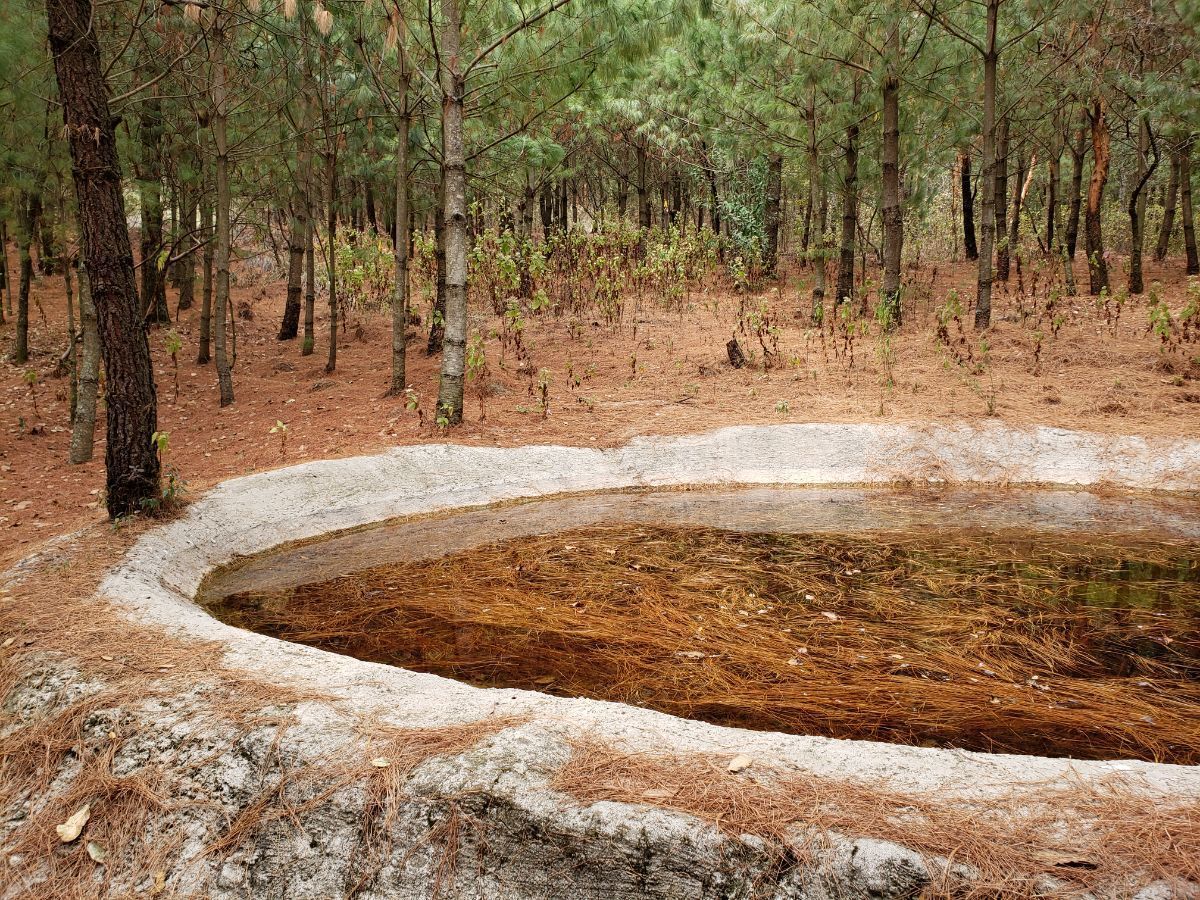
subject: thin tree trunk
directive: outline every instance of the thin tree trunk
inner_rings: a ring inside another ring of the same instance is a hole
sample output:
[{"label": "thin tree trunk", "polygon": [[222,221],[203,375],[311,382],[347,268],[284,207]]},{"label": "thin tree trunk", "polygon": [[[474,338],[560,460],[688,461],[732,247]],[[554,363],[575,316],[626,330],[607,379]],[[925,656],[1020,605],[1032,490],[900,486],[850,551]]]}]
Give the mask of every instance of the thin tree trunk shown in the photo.
[{"label": "thin tree trunk", "polygon": [[1007,115],[996,124],[996,151],[994,183],[994,202],[996,253],[995,280],[1007,283],[1010,270],[1010,252],[1007,216],[1009,148],[1009,125]]},{"label": "thin tree trunk", "polygon": [[1031,161],[1018,152],[1016,159],[1015,177],[1013,187],[1012,206],[1007,243],[1010,259],[1020,254],[1020,244],[1019,240],[1021,215],[1028,183],[1029,168],[1036,162],[1036,154]]},{"label": "thin tree trunk", "polygon": [[214,239],[213,208],[209,193],[206,189],[199,202],[200,224],[200,237],[204,243],[202,255],[201,304],[200,310],[197,364],[204,365],[210,361],[213,308],[214,278],[214,260],[215,252]]},{"label": "thin tree trunk", "polygon": [[996,175],[995,144],[995,123],[998,53],[996,47],[996,37],[999,0],[987,0],[986,7],[987,22],[983,58],[984,67],[982,145],[982,181],[984,194],[982,203],[978,266],[977,297],[974,324],[976,329],[989,328],[991,321],[991,301],[993,276],[992,259],[995,240]]},{"label": "thin tree trunk", "polygon": [[396,396],[403,394],[406,388],[406,347],[408,320],[408,282],[410,225],[408,155],[411,121],[409,106],[410,75],[408,71],[403,30],[398,37],[397,53],[399,65],[398,94],[399,113],[397,123],[397,148],[395,160],[395,279],[392,315],[392,374],[389,395]]},{"label": "thin tree trunk", "polygon": [[881,198],[883,229],[883,246],[882,301],[889,314],[891,323],[897,325],[901,322],[900,280],[903,236],[903,215],[900,196],[899,144],[899,100],[900,80],[894,68],[900,56],[899,25],[897,21],[892,26],[889,38],[889,53],[888,66],[882,81],[882,125]]},{"label": "thin tree trunk", "polygon": [[1060,201],[1061,161],[1063,142],[1056,132],[1047,162],[1048,172],[1046,194],[1046,252],[1053,257],[1057,256],[1056,241],[1061,238],[1061,232],[1058,226]]},{"label": "thin tree trunk", "polygon": [[[854,296],[854,253],[857,230],[858,180],[858,149],[859,127],[855,120],[846,128],[844,154],[844,169],[842,183],[842,222],[835,304],[852,301]],[[853,94],[856,101],[858,96],[858,79],[856,75]]]},{"label": "thin tree trunk", "polygon": [[777,268],[780,231],[780,207],[782,188],[782,154],[772,153],[768,158],[763,223],[765,243],[763,258],[764,274],[768,277],[774,276]]},{"label": "thin tree trunk", "polygon": [[77,398],[70,445],[69,460],[71,464],[80,464],[91,460],[93,455],[96,409],[99,387],[99,373],[101,350],[96,311],[92,299],[87,273],[86,258],[85,265],[79,267],[79,301],[82,341]]},{"label": "thin tree trunk", "polygon": [[335,143],[326,155],[327,177],[326,191],[327,235],[327,265],[330,339],[325,373],[332,374],[336,369],[338,313],[338,299],[336,287],[336,243],[338,198],[337,193],[337,151]]},{"label": "thin tree trunk", "polygon": [[1163,218],[1159,232],[1153,258],[1160,262],[1166,259],[1175,220],[1177,197],[1179,193],[1179,162],[1180,156],[1178,152],[1173,152],[1171,156],[1168,183],[1165,190]]},{"label": "thin tree trunk", "polygon": [[14,364],[23,365],[28,361],[29,351],[29,301],[34,269],[31,250],[33,225],[30,214],[30,198],[26,192],[21,192],[18,197],[16,240],[18,249],[19,280],[14,341],[11,358]]},{"label": "thin tree trunk", "polygon": [[180,202],[181,208],[181,226],[179,230],[182,239],[189,242],[192,246],[177,263],[178,292],[177,312],[189,309],[194,305],[197,242],[195,233],[196,221],[196,200],[194,190],[186,185],[181,194]]},{"label": "thin tree trunk", "polygon": [[461,25],[460,12],[457,0],[442,0],[443,29],[441,82],[442,90],[443,153],[445,194],[446,268],[446,325],[437,403],[438,417],[451,425],[461,422],[463,413],[464,380],[467,321],[467,244],[466,171],[464,141],[464,79],[459,70]]},{"label": "thin tree trunk", "polygon": [[309,201],[306,216],[305,251],[304,327],[301,355],[305,356],[313,354],[315,347],[315,260],[316,256],[314,212],[313,204]]},{"label": "thin tree trunk", "polygon": [[438,200],[434,215],[435,247],[435,266],[436,270],[434,308],[431,318],[430,329],[426,351],[428,356],[442,352],[445,329],[447,287],[446,262],[445,193],[445,174],[443,168],[439,182]]},{"label": "thin tree trunk", "polygon": [[962,247],[967,259],[979,259],[979,250],[974,233],[974,192],[971,186],[971,150],[959,150],[959,185],[962,196]]},{"label": "thin tree trunk", "polygon": [[11,279],[7,256],[8,248],[7,221],[0,215],[0,325],[6,324],[5,308],[7,300],[8,309],[11,314]]},{"label": "thin tree trunk", "polygon": [[170,314],[166,304],[165,275],[159,256],[164,244],[164,220],[162,198],[162,178],[161,145],[163,130],[161,103],[157,97],[149,97],[141,104],[139,110],[138,140],[140,155],[138,177],[138,185],[141,214],[141,239],[140,243],[141,267],[141,298],[144,305],[146,318],[156,324],[170,324]]},{"label": "thin tree trunk", "polygon": [[67,337],[68,345],[66,353],[66,359],[69,377],[69,419],[72,425],[75,419],[78,394],[78,361],[76,349],[77,335],[75,326],[74,303],[74,292],[71,268],[71,262],[64,253],[62,269],[63,273],[66,304],[67,328]]},{"label": "thin tree trunk", "polygon": [[159,461],[154,440],[157,410],[151,357],[137,297],[132,251],[129,240],[115,133],[115,120],[109,109],[91,0],[46,0],[49,36],[71,156],[84,256],[99,325],[107,388],[106,505],[112,518],[139,511],[146,501],[157,499],[159,488]]},{"label": "thin tree trunk", "polygon": [[215,150],[216,212],[215,297],[214,323],[215,361],[218,378],[220,407],[226,407],[234,402],[231,368],[228,353],[227,328],[230,300],[230,256],[231,250],[230,213],[229,156],[226,128],[226,82],[227,76],[223,45],[226,36],[222,24],[218,22],[210,32],[210,59],[212,66],[212,128]]},{"label": "thin tree trunk", "polygon": [[651,207],[647,179],[647,153],[644,138],[638,138],[635,145],[637,165],[637,190],[639,214],[639,228],[648,229],[651,225]]},{"label": "thin tree trunk", "polygon": [[1139,130],[1137,160],[1138,165],[1137,180],[1130,195],[1128,207],[1131,236],[1129,282],[1128,290],[1131,295],[1140,295],[1144,292],[1143,269],[1142,261],[1145,235],[1145,224],[1147,200],[1147,185],[1158,165],[1159,157],[1155,146],[1152,160],[1147,160],[1152,148],[1152,134],[1148,116],[1144,114],[1139,117]]},{"label": "thin tree trunk", "polygon": [[1098,98],[1089,114],[1093,155],[1093,170],[1089,186],[1085,217],[1085,231],[1087,258],[1089,270],[1089,290],[1092,295],[1099,295],[1101,291],[1108,288],[1108,275],[1101,228],[1101,209],[1104,189],[1107,181],[1110,161],[1110,137],[1106,119],[1105,101]]},{"label": "thin tree trunk", "polygon": [[1180,151],[1180,201],[1186,260],[1186,271],[1188,275],[1200,275],[1200,259],[1197,255],[1197,248],[1192,199],[1192,188],[1190,174],[1190,158],[1192,143],[1190,136]]},{"label": "thin tree trunk", "polygon": [[1076,133],[1075,143],[1069,147],[1072,157],[1071,194],[1066,225],[1066,248],[1068,260],[1073,261],[1076,253],[1081,209],[1082,188],[1084,164],[1087,150],[1086,131],[1082,127]]}]

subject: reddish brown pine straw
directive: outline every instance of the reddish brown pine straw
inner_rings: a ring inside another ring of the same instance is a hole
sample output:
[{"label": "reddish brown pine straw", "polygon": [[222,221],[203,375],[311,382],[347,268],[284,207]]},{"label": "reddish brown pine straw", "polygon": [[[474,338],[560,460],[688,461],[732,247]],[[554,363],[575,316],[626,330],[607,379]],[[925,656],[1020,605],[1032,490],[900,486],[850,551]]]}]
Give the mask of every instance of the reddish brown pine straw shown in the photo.
[{"label": "reddish brown pine straw", "polygon": [[[232,595],[215,609],[218,616],[242,627],[347,654],[489,685],[513,686],[630,703],[720,724],[803,734],[1086,758],[1132,757],[1185,764],[1200,763],[1200,548],[1186,543],[1129,544],[1109,537],[1086,540],[1078,548],[1041,536],[945,531],[930,534],[770,535],[647,525],[593,527],[495,544],[427,561],[388,565],[290,590]],[[1098,574],[1123,558],[1137,561],[1128,581],[1105,585]]]}]

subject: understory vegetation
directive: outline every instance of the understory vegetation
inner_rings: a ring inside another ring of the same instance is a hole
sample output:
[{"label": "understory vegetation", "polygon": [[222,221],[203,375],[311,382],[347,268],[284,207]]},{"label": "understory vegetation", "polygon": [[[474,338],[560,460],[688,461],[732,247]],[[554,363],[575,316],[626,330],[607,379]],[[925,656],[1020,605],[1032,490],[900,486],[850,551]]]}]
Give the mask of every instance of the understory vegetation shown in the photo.
[{"label": "understory vegetation", "polygon": [[[1152,1],[1099,6],[1064,0],[766,5],[675,0],[549,0],[544,4],[314,0],[136,3],[19,0],[0,12],[0,128],[5,166],[0,181],[3,305],[9,362],[27,373],[29,403],[37,410],[44,375],[30,365],[30,321],[46,314],[34,279],[61,279],[68,337],[54,371],[70,380],[71,462],[90,459],[98,392],[107,400],[109,473],[104,499],[112,515],[161,508],[175,490],[164,478],[151,343],[168,342],[176,402],[180,354],[213,367],[222,408],[237,400],[238,325],[255,313],[239,287],[286,292],[277,337],[338,372],[338,349],[376,312],[392,318],[390,376],[384,389],[436,429],[454,429],[470,405],[486,416],[489,376],[509,364],[527,377],[531,409],[546,414],[554,396],[587,374],[542,366],[526,325],[534,319],[561,321],[573,338],[598,325],[634,334],[648,309],[695,321],[733,296],[738,314],[722,339],[731,366],[782,370],[818,353],[852,367],[868,357],[881,371],[881,409],[903,366],[894,338],[921,308],[942,354],[989,415],[998,411],[989,329],[999,314],[1028,330],[1034,368],[1085,294],[1105,329],[1135,319],[1161,340],[1161,368],[1180,384],[1196,377],[1197,286],[1168,300],[1145,268],[1172,264],[1198,275],[1191,168],[1196,128],[1196,8]],[[405,367],[413,350],[439,358],[437,394],[415,386]],[[977,267],[973,285],[938,286],[937,271],[962,259]],[[783,324],[804,322],[803,346],[784,346]],[[195,306],[198,330],[179,330],[180,315]]]}]

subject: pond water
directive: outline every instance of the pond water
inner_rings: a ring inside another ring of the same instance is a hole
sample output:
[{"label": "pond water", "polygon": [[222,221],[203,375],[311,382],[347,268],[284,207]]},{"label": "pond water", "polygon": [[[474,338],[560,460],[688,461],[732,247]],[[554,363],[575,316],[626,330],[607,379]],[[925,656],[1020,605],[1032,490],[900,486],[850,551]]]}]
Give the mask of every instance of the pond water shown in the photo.
[{"label": "pond water", "polygon": [[912,493],[881,490],[756,489],[626,492],[542,500],[398,522],[299,545],[240,562],[206,581],[200,599],[223,621],[278,638],[476,684],[625,702],[722,725],[929,746],[1100,759],[1128,757],[1187,764],[1200,763],[1200,518],[1194,501],[1109,497],[1058,491]]}]

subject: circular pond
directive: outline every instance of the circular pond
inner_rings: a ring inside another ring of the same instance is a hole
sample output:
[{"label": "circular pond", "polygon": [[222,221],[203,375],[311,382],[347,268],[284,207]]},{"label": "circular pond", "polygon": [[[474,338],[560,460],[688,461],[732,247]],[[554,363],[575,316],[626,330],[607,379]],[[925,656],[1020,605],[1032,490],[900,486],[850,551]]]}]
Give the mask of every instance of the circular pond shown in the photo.
[{"label": "circular pond", "polygon": [[207,578],[199,597],[215,616],[234,625],[284,640],[484,686],[617,701],[713,723],[760,730],[952,748],[1096,759],[1134,758],[1191,765],[1200,762],[1200,530],[1191,501],[1136,499],[1042,490],[992,492],[960,489],[929,494],[886,490],[762,487],[718,490],[625,491],[532,501],[399,521],[299,544],[240,561]]}]

